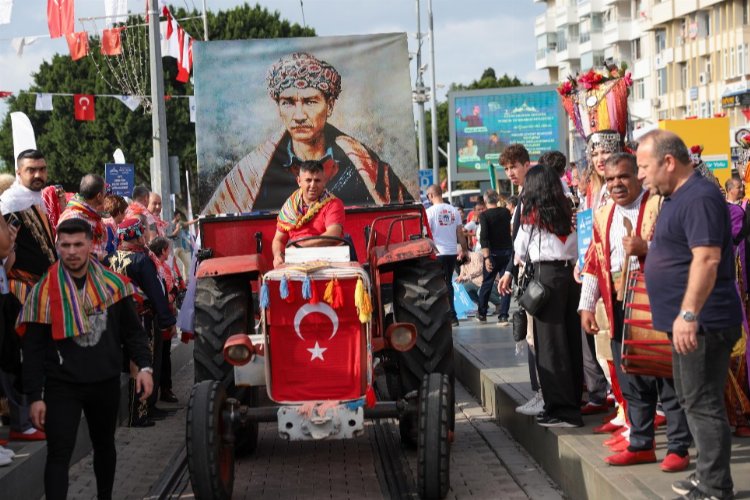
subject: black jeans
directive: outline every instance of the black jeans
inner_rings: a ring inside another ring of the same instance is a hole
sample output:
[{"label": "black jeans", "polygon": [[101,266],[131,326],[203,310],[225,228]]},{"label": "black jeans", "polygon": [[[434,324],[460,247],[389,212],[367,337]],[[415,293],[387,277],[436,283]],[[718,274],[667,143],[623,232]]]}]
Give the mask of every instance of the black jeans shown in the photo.
[{"label": "black jeans", "polygon": [[457,319],[454,303],[454,291],[452,282],[453,278],[453,275],[457,259],[457,255],[438,255],[437,258],[441,264],[445,281],[448,288],[450,305],[450,311],[451,319]]},{"label": "black jeans", "polygon": [[698,453],[696,471],[700,483],[699,488],[706,494],[720,496],[732,494],[733,486],[730,469],[731,447],[731,434],[724,402],[724,393],[731,350],[741,334],[740,326],[714,330],[700,329],[697,336],[698,344],[696,351],[686,354],[679,354],[673,350],[673,372],[676,391],[681,405],[685,412],[690,430],[695,440]]},{"label": "black jeans", "polygon": [[171,358],[171,339],[165,339],[162,343],[162,349],[161,370],[159,386],[162,396],[164,392],[172,390],[172,376],[171,369],[172,371]]},{"label": "black jeans", "polygon": [[583,424],[580,409],[583,376],[582,343],[580,328],[580,320],[577,310],[580,294],[580,286],[575,281],[573,275],[573,266],[542,262],[536,264],[536,275],[549,290],[551,297],[534,318],[534,334],[538,373],[545,404],[545,412],[551,416],[575,424]]},{"label": "black jeans", "polygon": [[[492,261],[492,271],[487,271],[484,261],[482,266],[483,281],[478,293],[478,315],[483,316],[487,315],[489,299],[493,288],[495,288],[495,280],[499,272],[504,272],[507,266],[509,260],[512,254],[512,249],[506,250],[499,250],[491,252],[489,259]],[[507,309],[504,314],[507,315]]]},{"label": "black jeans", "polygon": [[119,376],[102,382],[83,384],[74,384],[47,378],[45,386],[45,401],[47,409],[45,429],[47,438],[47,457],[44,477],[45,491],[47,500],[66,499],[68,489],[68,473],[71,457],[75,446],[77,433],[81,418],[81,410],[85,415],[94,452],[93,464],[97,485],[97,496],[100,500],[111,499],[116,467],[115,433],[119,405],[120,387]]}]

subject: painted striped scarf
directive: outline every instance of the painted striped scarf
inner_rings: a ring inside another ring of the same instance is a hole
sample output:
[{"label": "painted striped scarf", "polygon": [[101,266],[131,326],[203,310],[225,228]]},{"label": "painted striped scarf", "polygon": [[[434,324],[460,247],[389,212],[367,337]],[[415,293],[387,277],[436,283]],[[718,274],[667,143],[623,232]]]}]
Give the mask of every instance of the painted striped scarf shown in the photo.
[{"label": "painted striped scarf", "polygon": [[26,323],[42,323],[51,325],[52,337],[55,341],[76,337],[86,334],[90,331],[89,315],[98,312],[104,312],[109,306],[137,292],[128,278],[108,270],[93,259],[89,259],[85,286],[81,291],[77,288],[73,279],[59,262],[55,263],[32,289],[18,317],[16,329],[21,336],[26,332]]},{"label": "painted striped scarf", "polygon": [[318,201],[309,206],[304,212],[304,203],[301,189],[297,189],[286,201],[279,212],[277,220],[277,228],[283,232],[288,232],[293,229],[299,229],[307,223],[311,221],[318,212],[328,203],[337,197],[325,189]]}]

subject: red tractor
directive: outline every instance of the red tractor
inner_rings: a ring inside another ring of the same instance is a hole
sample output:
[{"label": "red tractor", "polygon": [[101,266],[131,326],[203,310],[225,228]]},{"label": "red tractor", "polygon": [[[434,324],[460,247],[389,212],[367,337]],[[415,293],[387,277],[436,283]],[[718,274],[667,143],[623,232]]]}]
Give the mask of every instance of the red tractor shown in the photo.
[{"label": "red tractor", "polygon": [[259,422],[277,422],[280,436],[290,440],[346,439],[362,434],[365,418],[398,418],[402,441],[418,449],[418,490],[421,498],[443,498],[449,489],[449,457],[454,415],[453,394],[453,350],[448,291],[421,204],[347,208],[344,239],[332,238],[331,246],[294,249],[295,241],[288,244],[286,265],[272,270],[271,241],[275,231],[275,215],[218,216],[201,219],[202,240],[195,306],[195,383],[190,397],[187,420],[187,450],[190,475],[196,499],[231,499],[234,476],[234,455],[252,453],[257,443]]}]

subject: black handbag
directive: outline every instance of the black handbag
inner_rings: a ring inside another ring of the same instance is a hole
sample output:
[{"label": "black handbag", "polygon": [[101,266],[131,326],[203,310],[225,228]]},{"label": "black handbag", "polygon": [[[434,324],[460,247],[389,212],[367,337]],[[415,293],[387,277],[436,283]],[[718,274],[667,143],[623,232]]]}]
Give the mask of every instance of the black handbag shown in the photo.
[{"label": "black handbag", "polygon": [[[529,246],[527,247],[526,262],[523,279],[526,281],[525,287],[520,291],[521,279],[519,279],[519,293],[521,294],[518,300],[519,306],[534,317],[544,306],[547,302],[551,294],[548,288],[541,282],[539,277],[534,276],[534,267],[529,261],[529,250],[534,228],[532,228],[529,239]],[[541,251],[541,233],[539,233],[539,248]]]},{"label": "black handbag", "polygon": [[525,311],[520,307],[513,312],[512,317],[512,330],[513,338],[515,342],[521,342],[527,337],[528,318]]}]

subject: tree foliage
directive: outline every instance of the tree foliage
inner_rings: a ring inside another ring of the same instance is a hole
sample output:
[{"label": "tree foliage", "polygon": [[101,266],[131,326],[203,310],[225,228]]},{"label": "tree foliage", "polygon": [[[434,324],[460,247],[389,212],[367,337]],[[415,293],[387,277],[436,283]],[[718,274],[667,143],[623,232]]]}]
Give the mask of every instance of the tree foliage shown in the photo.
[{"label": "tree foliage", "polygon": [[[112,154],[117,147],[122,149],[128,162],[136,164],[136,179],[138,183],[150,184],[149,160],[152,155],[152,117],[141,108],[133,112],[117,99],[102,96],[96,99],[96,121],[80,122],[74,119],[73,99],[68,96],[53,97],[54,110],[50,112],[35,111],[36,96],[32,93],[22,93],[7,100],[9,111],[0,127],[0,157],[10,171],[14,164],[10,112],[21,111],[27,114],[35,130],[38,148],[45,154],[49,168],[49,178],[51,182],[64,184],[69,190],[76,190],[80,179],[87,172],[103,172],[105,163],[112,161]],[[112,81],[112,76],[101,54],[98,36],[90,38],[90,56],[74,62],[68,55],[55,55],[49,63],[45,61],[33,75],[33,81],[27,92],[102,94],[119,94],[123,92],[110,88],[97,71],[97,64],[108,80]],[[271,12],[259,5],[252,6],[245,4],[229,10],[207,14],[209,39],[214,40],[315,36],[315,31],[281,19],[279,12]],[[167,56],[163,61],[165,85],[166,103],[169,156],[179,156],[181,169],[189,168],[194,179],[196,171],[195,125],[190,122],[188,99],[177,96],[193,95],[193,86],[176,81],[177,61]],[[179,22],[195,40],[203,39],[203,25],[200,19]],[[171,10],[176,19],[198,16],[199,12],[176,8]],[[143,18],[133,17],[128,20],[129,25],[144,23]],[[142,57],[148,58],[148,46],[145,42]]]}]

